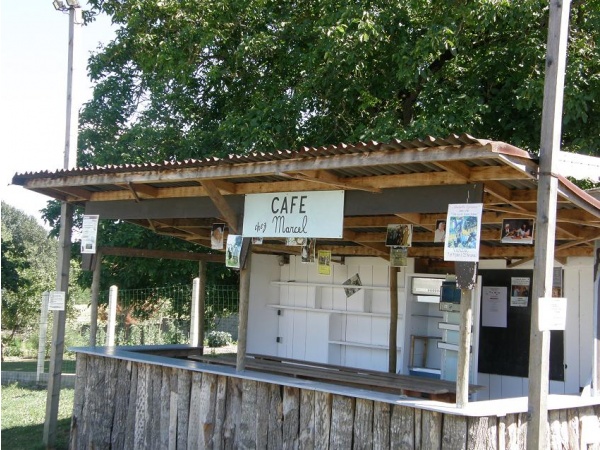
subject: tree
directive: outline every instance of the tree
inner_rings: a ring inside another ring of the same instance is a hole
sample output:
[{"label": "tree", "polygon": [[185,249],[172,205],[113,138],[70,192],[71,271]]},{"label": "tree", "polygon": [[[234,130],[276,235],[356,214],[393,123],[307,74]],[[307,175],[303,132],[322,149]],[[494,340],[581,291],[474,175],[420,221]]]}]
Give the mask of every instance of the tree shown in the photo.
[{"label": "tree", "polygon": [[11,336],[32,326],[38,318],[41,301],[41,293],[54,289],[56,273],[57,241],[49,237],[45,229],[38,224],[34,218],[2,201],[1,205],[2,287],[2,329],[10,332]]},{"label": "tree", "polygon": [[[547,0],[496,0],[423,2],[418,0],[341,2],[337,0],[294,1],[149,0],[91,0],[93,9],[108,13],[119,28],[115,39],[90,59],[89,72],[96,85],[93,99],[85,106],[81,117],[80,164],[136,163],[201,157],[372,139],[383,140],[467,132],[476,136],[502,140],[536,152],[539,144],[548,13]],[[600,118],[600,0],[573,1],[564,118],[564,149],[592,154],[600,145],[597,131]]]}]

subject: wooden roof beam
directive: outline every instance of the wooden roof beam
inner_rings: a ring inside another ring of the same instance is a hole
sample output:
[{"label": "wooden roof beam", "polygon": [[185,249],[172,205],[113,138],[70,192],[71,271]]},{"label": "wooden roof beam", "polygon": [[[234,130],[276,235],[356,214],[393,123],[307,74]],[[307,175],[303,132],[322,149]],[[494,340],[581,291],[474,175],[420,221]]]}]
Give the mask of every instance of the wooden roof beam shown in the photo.
[{"label": "wooden roof beam", "polygon": [[212,201],[227,223],[229,228],[234,234],[238,234],[238,221],[235,213],[219,190],[215,183],[211,181],[205,180],[202,183]]},{"label": "wooden roof beam", "polygon": [[343,179],[323,170],[312,170],[314,171],[290,172],[282,173],[281,175],[295,179],[328,185],[348,190],[359,190],[376,193],[380,193],[382,189],[371,187],[367,185],[353,183],[351,179]]}]

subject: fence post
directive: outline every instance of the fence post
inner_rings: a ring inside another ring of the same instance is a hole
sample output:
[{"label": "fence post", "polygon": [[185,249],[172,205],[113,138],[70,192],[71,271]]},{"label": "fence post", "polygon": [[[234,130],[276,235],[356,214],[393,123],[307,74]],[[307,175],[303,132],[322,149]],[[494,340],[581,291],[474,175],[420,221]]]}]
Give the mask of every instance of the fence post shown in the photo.
[{"label": "fence post", "polygon": [[190,337],[190,345],[196,347],[198,346],[199,338],[199,308],[200,278],[194,278],[193,281],[191,305]]},{"label": "fence post", "polygon": [[114,346],[115,344],[116,313],[118,296],[118,287],[114,285],[110,287],[109,294],[109,307],[108,324],[106,342],[106,346]]},{"label": "fence post", "polygon": [[36,379],[37,382],[40,382],[40,375],[44,373],[45,351],[46,339],[47,335],[48,317],[48,312],[49,292],[45,291],[42,295],[42,301],[40,319],[39,335],[38,354],[37,366]]}]

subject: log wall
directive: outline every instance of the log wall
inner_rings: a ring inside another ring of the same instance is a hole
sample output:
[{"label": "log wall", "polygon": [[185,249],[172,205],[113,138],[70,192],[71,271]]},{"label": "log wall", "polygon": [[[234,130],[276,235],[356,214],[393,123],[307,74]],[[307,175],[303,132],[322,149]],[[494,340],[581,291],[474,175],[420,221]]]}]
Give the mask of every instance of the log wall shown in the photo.
[{"label": "log wall", "polygon": [[[255,449],[474,449],[525,449],[527,423],[525,413],[511,414],[501,417],[464,417],[347,396],[233,377],[78,353],[74,408],[71,429],[70,449]],[[551,411],[549,415],[552,449],[600,448],[599,444],[587,445],[583,423],[595,420],[595,430],[600,414],[600,406]]]}]

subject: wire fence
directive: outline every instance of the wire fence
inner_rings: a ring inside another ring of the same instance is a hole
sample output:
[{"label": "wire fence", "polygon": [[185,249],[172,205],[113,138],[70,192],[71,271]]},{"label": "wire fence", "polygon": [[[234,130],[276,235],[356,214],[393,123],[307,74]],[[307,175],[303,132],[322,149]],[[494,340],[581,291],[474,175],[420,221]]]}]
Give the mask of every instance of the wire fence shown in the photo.
[{"label": "wire fence", "polygon": [[[190,334],[192,291],[192,285],[177,285],[157,288],[118,290],[117,317],[115,331],[115,345],[122,346],[149,345],[186,344],[190,342]],[[230,333],[233,341],[237,341],[239,293],[238,286],[222,285],[206,286],[205,297],[204,320],[205,337],[212,331],[221,331]],[[69,348],[89,345],[91,316],[89,306],[76,304],[74,313],[68,316],[65,333],[65,357],[63,361],[62,373],[75,373],[74,353]],[[98,324],[96,338],[97,345],[102,346],[106,345],[108,322],[108,291],[100,293],[98,315]],[[50,316],[46,341],[46,358],[50,356],[52,321]]]}]

